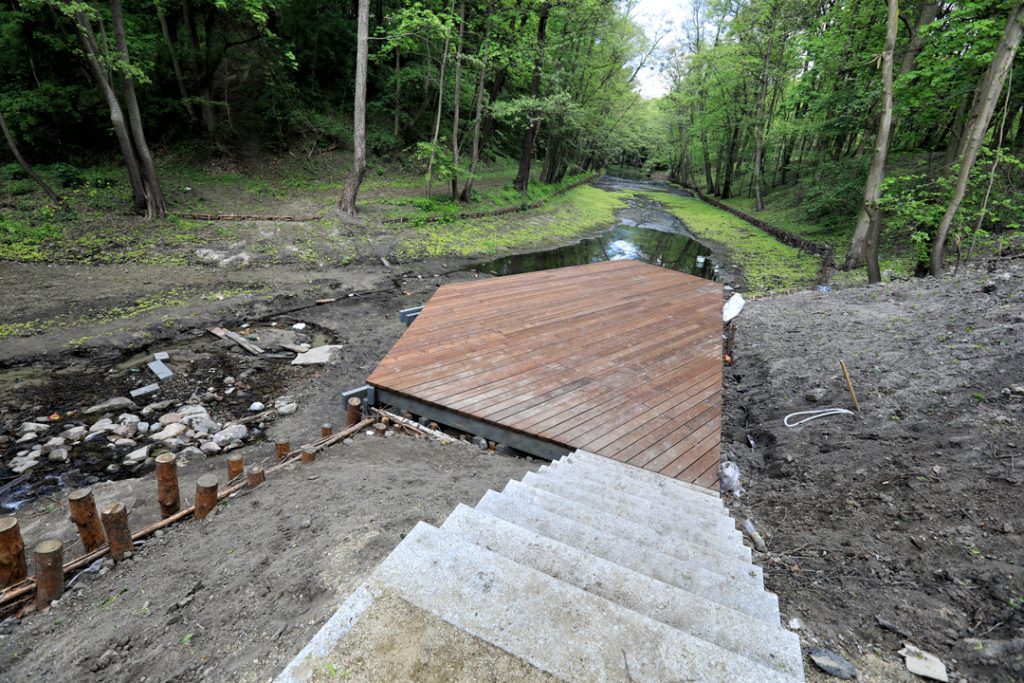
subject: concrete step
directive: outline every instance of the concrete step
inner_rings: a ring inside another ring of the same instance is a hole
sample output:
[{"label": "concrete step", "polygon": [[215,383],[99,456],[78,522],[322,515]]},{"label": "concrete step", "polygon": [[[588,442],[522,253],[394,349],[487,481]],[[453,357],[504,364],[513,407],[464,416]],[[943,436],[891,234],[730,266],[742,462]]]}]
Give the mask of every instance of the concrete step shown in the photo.
[{"label": "concrete step", "polygon": [[564,457],[562,460],[590,462],[599,466],[612,467],[626,473],[622,476],[629,476],[658,484],[662,492],[669,495],[682,495],[686,493],[698,493],[710,504],[721,504],[719,492],[666,476],[591,453],[579,450]]},{"label": "concrete step", "polygon": [[673,545],[667,552],[605,530],[588,526],[540,508],[525,508],[517,501],[494,492],[488,492],[477,506],[480,511],[609,561],[696,594],[702,595],[714,602],[775,625],[780,622],[777,597],[764,591],[761,569],[755,565],[725,561],[703,555],[700,551]]},{"label": "concrete step", "polygon": [[591,460],[584,460],[575,454],[553,462],[553,466],[585,472],[588,480],[611,488],[649,497],[654,493],[669,500],[711,513],[728,515],[728,508],[720,498],[677,487],[670,478],[660,475],[655,475],[661,479],[650,480],[650,473],[644,474],[645,470],[612,461],[606,458],[599,458],[602,462]]},{"label": "concrete step", "polygon": [[570,476],[563,473],[572,466],[563,466],[563,468],[550,467],[534,473],[529,473],[522,479],[523,483],[598,507],[606,512],[627,518],[657,530],[673,530],[682,527],[713,533],[716,540],[733,540],[742,546],[742,534],[737,531],[734,520],[728,516],[698,511],[684,507],[655,493],[645,499],[584,481],[580,481],[578,476]]},{"label": "concrete step", "polygon": [[655,683],[678,680],[729,682],[787,683],[801,679],[757,663],[534,570],[492,553],[459,537],[420,522],[373,574],[370,581],[462,630],[523,659],[535,667],[568,681],[648,681]]},{"label": "concrete step", "polygon": [[794,676],[803,672],[799,637],[790,632],[676,587],[466,506],[459,506],[440,527],[499,555],[616,603],[742,656]]},{"label": "concrete step", "polygon": [[578,501],[519,481],[510,481],[502,491],[510,496],[523,498],[524,504],[535,505],[600,528],[605,528],[622,536],[633,537],[642,542],[657,543],[666,542],[690,545],[706,554],[746,562],[751,560],[751,550],[743,545],[740,538],[718,536],[715,531],[696,528],[688,528],[682,524],[671,530],[655,530],[643,523],[605,511],[600,503]]}]

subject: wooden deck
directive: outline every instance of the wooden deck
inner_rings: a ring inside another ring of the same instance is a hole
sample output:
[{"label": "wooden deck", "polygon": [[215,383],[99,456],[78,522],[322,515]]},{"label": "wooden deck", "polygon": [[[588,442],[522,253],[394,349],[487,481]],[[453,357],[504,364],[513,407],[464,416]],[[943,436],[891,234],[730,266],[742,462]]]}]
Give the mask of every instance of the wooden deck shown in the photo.
[{"label": "wooden deck", "polygon": [[490,426],[556,450],[582,449],[709,488],[718,481],[722,368],[721,284],[635,261],[619,260],[439,287],[417,318],[367,380],[381,396],[414,413],[451,416],[453,427]]}]

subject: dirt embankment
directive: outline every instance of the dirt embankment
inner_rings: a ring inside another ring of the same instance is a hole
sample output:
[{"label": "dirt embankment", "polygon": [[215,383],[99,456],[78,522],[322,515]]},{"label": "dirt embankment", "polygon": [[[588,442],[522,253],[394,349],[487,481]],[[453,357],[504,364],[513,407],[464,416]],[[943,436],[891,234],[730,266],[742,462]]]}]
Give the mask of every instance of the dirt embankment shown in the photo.
[{"label": "dirt embankment", "polygon": [[[767,537],[771,553],[765,557],[767,588],[778,593],[785,620],[799,618],[805,647],[826,646],[856,662],[870,681],[918,680],[906,674],[896,652],[908,641],[941,657],[959,681],[1024,681],[1024,548],[1020,498],[1024,488],[1024,263],[1002,260],[992,272],[972,269],[955,278],[919,280],[827,293],[807,292],[752,302],[739,318],[735,365],[726,371],[724,451],[741,465],[747,490],[736,516],[750,516]],[[789,429],[782,424],[787,413],[831,406],[852,407],[838,363],[841,358],[849,365],[864,412],[858,417],[829,417]]]}]

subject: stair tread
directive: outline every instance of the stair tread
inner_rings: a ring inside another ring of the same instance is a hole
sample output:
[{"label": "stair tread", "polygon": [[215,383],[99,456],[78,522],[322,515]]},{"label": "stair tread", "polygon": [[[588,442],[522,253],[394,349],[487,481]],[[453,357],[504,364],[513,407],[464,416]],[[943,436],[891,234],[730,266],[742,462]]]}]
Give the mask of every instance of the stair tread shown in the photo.
[{"label": "stair tread", "polygon": [[796,675],[802,668],[799,637],[776,624],[772,625],[693,593],[537,533],[525,528],[460,504],[440,527],[495,553],[628,608],[644,615],[760,663]]},{"label": "stair tread", "polygon": [[523,659],[534,666],[570,681],[625,680],[657,682],[698,677],[709,681],[754,681],[787,683],[801,679],[736,655],[729,651],[500,556],[421,522],[374,572],[371,580],[381,588],[391,590],[402,598],[465,631]]},{"label": "stair tread", "polygon": [[577,450],[566,456],[561,460],[588,462],[600,467],[605,467],[618,470],[622,475],[658,484],[664,494],[669,495],[688,496],[698,500],[704,499],[708,505],[722,505],[721,499],[718,492],[635,466],[596,454],[581,450]]}]

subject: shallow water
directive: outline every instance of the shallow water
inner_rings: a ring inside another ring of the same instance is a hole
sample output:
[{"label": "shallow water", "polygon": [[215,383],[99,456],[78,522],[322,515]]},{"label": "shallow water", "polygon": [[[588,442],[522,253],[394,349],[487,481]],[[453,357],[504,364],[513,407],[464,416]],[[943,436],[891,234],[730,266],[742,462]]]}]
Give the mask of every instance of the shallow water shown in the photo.
[{"label": "shallow water", "polygon": [[[712,252],[686,231],[685,226],[658,202],[642,197],[637,197],[628,201],[629,206],[616,212],[618,223],[593,237],[584,239],[576,243],[550,249],[506,256],[476,265],[475,270],[499,276],[510,275],[611,260],[632,259],[711,279],[715,277],[716,268],[709,257]],[[594,185],[609,189],[650,190],[667,191],[683,195],[687,193],[660,183],[611,177],[605,176]]]}]

